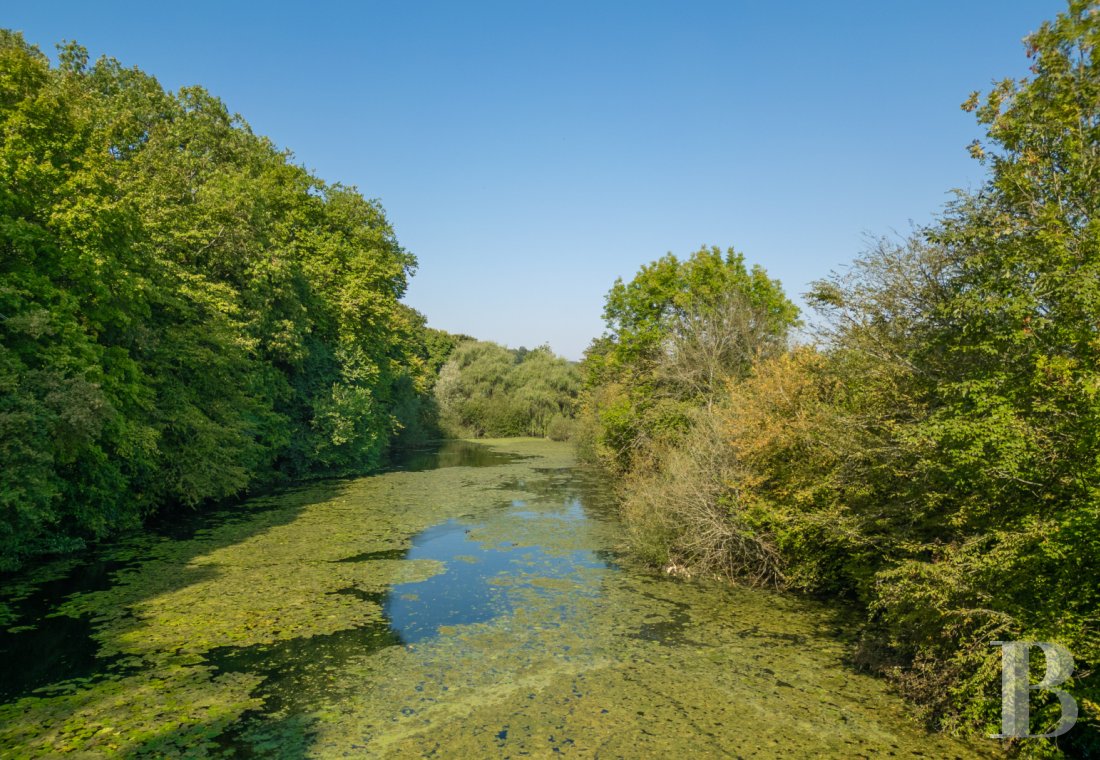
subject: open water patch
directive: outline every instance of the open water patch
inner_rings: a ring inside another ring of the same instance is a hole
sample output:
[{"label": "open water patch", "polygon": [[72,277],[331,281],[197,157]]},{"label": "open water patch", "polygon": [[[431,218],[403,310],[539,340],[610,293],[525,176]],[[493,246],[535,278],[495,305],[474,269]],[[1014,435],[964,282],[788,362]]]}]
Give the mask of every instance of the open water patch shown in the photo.
[{"label": "open water patch", "polygon": [[438,634],[441,628],[486,622],[502,615],[510,614],[514,608],[514,595],[517,590],[535,588],[538,580],[570,577],[580,568],[606,568],[606,564],[592,552],[580,550],[563,554],[551,552],[540,546],[520,545],[510,542],[487,544],[477,539],[479,525],[450,520],[423,531],[414,538],[405,559],[424,559],[442,562],[446,568],[444,572],[424,580],[394,585],[386,596],[383,606],[385,616],[404,641],[413,643]]}]

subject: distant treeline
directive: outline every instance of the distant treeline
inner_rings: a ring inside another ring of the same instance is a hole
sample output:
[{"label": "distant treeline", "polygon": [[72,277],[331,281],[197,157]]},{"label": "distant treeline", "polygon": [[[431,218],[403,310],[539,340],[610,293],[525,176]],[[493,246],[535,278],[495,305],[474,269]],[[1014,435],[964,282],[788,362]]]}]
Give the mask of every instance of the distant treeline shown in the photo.
[{"label": "distant treeline", "polygon": [[426,328],[422,315],[399,303],[416,260],[399,245],[381,207],[352,188],[322,183],[197,86],[167,94],[152,77],[106,58],[91,65],[80,46],[64,47],[57,67],[15,33],[0,30],[0,569],[10,569],[31,552],[63,549],[138,523],[151,512],[230,497],[252,487],[303,477],[365,471],[377,465],[393,439],[434,436],[433,378],[458,338]]},{"label": "distant treeline", "polygon": [[459,344],[440,371],[434,394],[438,407],[440,425],[444,433],[452,437],[495,437],[528,436],[549,437],[555,440],[568,440],[573,432],[576,400],[581,388],[580,373],[577,364],[554,355],[548,347],[509,349],[491,342],[468,341]]},{"label": "distant treeline", "polygon": [[[1100,756],[1100,542],[1100,55],[1100,15],[1091,3],[1073,2],[1069,11],[1028,39],[1033,78],[1000,83],[983,99],[976,93],[965,105],[987,129],[987,139],[970,149],[990,169],[989,180],[977,193],[959,196],[935,223],[900,241],[879,240],[843,273],[815,284],[806,298],[817,312],[813,345],[787,346],[797,313],[778,285],[733,253],[706,248],[683,260],[668,255],[609,291],[605,311],[607,331],[586,353],[579,446],[618,475],[630,543],[640,555],[671,570],[853,599],[867,616],[855,662],[889,675],[939,729],[984,736],[1001,732],[1001,652],[994,640],[1059,641],[1076,656],[1077,674],[1068,687],[1081,709],[1077,727],[1059,739],[1015,741],[1009,748],[1033,756]],[[1031,733],[1052,732],[1061,716],[1059,701],[1048,691],[1031,698]]]}]

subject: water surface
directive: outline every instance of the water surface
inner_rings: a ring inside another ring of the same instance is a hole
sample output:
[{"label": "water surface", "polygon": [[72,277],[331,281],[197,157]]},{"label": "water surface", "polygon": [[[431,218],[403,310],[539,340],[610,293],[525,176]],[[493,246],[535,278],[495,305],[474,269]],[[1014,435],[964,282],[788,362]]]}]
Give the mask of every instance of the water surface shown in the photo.
[{"label": "water surface", "polygon": [[863,757],[882,756],[969,757],[983,749],[927,735],[883,684],[846,666],[851,626],[842,611],[785,595],[673,580],[635,566],[617,554],[621,530],[600,477],[573,464],[568,445],[525,439],[452,445],[416,453],[405,465],[378,476],[291,490],[203,517],[188,530],[146,535],[9,579],[0,594],[0,755],[7,757],[378,757]]}]

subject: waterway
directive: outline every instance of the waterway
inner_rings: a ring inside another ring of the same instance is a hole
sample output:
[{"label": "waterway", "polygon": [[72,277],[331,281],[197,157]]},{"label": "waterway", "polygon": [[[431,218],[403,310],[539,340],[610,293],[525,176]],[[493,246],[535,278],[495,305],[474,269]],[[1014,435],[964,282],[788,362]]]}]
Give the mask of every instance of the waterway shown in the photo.
[{"label": "waterway", "polygon": [[855,622],[843,609],[779,593],[675,579],[636,565],[621,553],[621,531],[609,491],[598,473],[575,465],[568,445],[533,439],[454,443],[412,454],[386,473],[353,480],[321,483],[243,502],[67,559],[31,568],[0,587],[0,755],[7,757],[572,757],[615,758],[725,757],[971,757],[985,749],[927,733],[882,681],[859,672],[847,662]]}]

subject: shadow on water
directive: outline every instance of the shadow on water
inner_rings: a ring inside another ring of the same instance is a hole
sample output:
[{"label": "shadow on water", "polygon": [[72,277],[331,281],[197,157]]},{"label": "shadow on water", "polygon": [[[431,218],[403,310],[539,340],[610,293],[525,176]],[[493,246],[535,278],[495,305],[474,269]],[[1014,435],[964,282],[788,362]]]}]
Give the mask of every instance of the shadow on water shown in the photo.
[{"label": "shadow on water", "polygon": [[526,457],[514,453],[498,451],[484,445],[464,440],[442,440],[420,447],[397,449],[391,452],[389,465],[382,471],[418,472],[449,467],[488,467],[520,461]]},{"label": "shadow on water", "polygon": [[[323,634],[246,647],[222,647],[208,651],[204,659],[220,672],[237,672],[263,676],[263,681],[251,694],[263,700],[262,708],[245,712],[215,739],[218,746],[235,757],[267,756],[276,749],[279,757],[303,757],[311,744],[313,731],[309,712],[319,701],[332,698],[331,675],[351,659],[366,656],[386,647],[403,645],[403,639],[384,618],[379,623]],[[347,593],[372,604],[381,604],[384,594],[373,594],[354,589],[345,589],[336,593]]]},{"label": "shadow on water", "polygon": [[[656,643],[665,646],[688,646],[698,649],[713,646],[710,642],[695,640],[686,634],[691,628],[690,605],[672,599],[656,597],[643,591],[639,592],[639,596],[650,599],[658,604],[664,614],[647,616],[641,619],[636,631],[625,633],[628,637]],[[665,582],[682,582],[674,579],[669,579]]]},{"label": "shadow on water", "polygon": [[[86,687],[135,672],[140,668],[124,655],[100,656],[101,644],[95,637],[100,614],[88,613],[73,617],[57,610],[68,601],[116,587],[121,574],[143,575],[143,568],[167,561],[188,571],[154,578],[147,589],[129,583],[125,610],[103,611],[117,619],[130,618],[129,610],[149,598],[166,594],[209,578],[210,569],[187,567],[194,558],[240,542],[274,527],[292,523],[307,506],[332,500],[344,492],[341,482],[332,481],[289,489],[277,495],[249,500],[241,504],[179,515],[177,523],[163,518],[148,532],[102,544],[73,558],[41,561],[0,579],[0,600],[7,612],[5,625],[0,631],[0,705],[29,696],[42,697]],[[183,726],[177,732],[185,732],[199,728]],[[171,548],[168,556],[159,554],[166,546]]]},{"label": "shadow on water", "polygon": [[94,626],[89,617],[49,616],[59,601],[81,593],[88,593],[109,588],[115,571],[134,566],[135,562],[97,560],[93,559],[79,565],[63,577],[42,582],[30,595],[14,604],[15,625],[0,631],[0,702],[12,701],[49,685],[68,680],[91,678],[100,673],[116,672],[122,656],[98,657],[99,644],[91,636]]},{"label": "shadow on water", "polygon": [[[99,643],[92,637],[95,627],[89,616],[73,617],[53,613],[62,602],[77,595],[110,589],[118,571],[141,567],[139,558],[111,559],[111,555],[142,554],[126,550],[139,547],[156,536],[183,543],[214,527],[238,526],[225,545],[245,540],[255,533],[292,522],[305,507],[337,497],[343,489],[341,481],[328,481],[295,488],[264,498],[254,498],[241,505],[204,510],[169,513],[151,520],[144,536],[102,545],[81,555],[70,571],[37,583],[28,579],[54,562],[41,562],[19,573],[0,578],[0,591],[23,584],[32,586],[30,592],[10,603],[12,622],[0,630],[0,702],[12,701],[47,686],[77,679],[92,679],[107,673],[117,673],[121,656],[98,657]],[[419,471],[458,466],[486,467],[515,461],[523,457],[465,441],[445,441],[394,453],[389,470]],[[341,561],[354,562],[376,559],[402,559],[407,549],[370,552]],[[195,550],[204,554],[220,547],[206,541]],[[277,519],[256,523],[257,518],[281,510]],[[173,588],[157,585],[150,595],[172,592]],[[192,556],[176,556],[178,562],[185,565]],[[188,578],[192,583],[202,579],[197,575]],[[287,509],[288,502],[296,502],[293,509]]]}]

